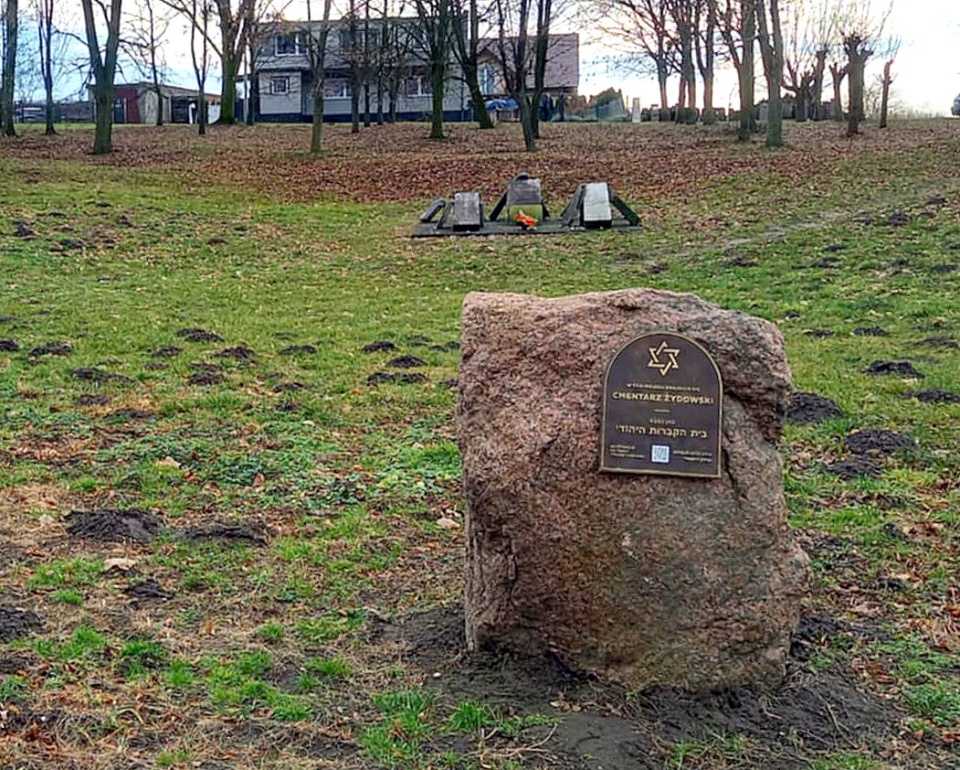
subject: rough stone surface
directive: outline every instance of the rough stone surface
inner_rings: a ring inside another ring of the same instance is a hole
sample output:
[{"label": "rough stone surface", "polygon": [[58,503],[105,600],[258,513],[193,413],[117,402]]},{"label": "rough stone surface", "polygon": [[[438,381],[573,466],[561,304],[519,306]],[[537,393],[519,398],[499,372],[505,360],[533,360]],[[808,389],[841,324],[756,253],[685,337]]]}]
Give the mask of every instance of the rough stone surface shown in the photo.
[{"label": "rough stone surface", "polygon": [[[465,299],[457,419],[467,503],[466,633],[471,649],[493,644],[523,652],[553,652],[573,667],[638,689],[657,684],[700,689],[748,684],[773,687],[780,681],[807,586],[808,561],[788,530],[780,457],[776,445],[790,390],[790,375],[779,330],[770,323],[708,304],[696,297],[640,288],[549,300],[519,295],[471,294]],[[715,359],[724,379],[722,477],[716,480],[600,473],[598,469],[604,368],[618,349],[633,337],[653,330],[684,334],[704,346]]]}]

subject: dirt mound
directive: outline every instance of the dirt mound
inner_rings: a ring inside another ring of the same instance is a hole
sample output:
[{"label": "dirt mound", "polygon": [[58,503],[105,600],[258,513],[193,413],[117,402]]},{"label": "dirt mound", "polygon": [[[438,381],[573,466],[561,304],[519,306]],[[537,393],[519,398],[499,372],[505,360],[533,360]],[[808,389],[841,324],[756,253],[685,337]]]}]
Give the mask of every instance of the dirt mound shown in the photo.
[{"label": "dirt mound", "polygon": [[844,444],[848,451],[858,455],[888,455],[904,450],[916,449],[917,443],[913,438],[887,429],[867,428],[849,434],[845,439]]},{"label": "dirt mound", "polygon": [[179,354],[183,352],[182,348],[175,346],[165,346],[151,351],[150,356],[156,358],[169,358],[178,356]]},{"label": "dirt mound", "polygon": [[462,610],[458,607],[446,607],[408,617],[400,626],[380,622],[372,631],[375,641],[385,641],[401,648],[401,656],[425,672],[427,684],[454,701],[472,699],[493,704],[508,713],[544,713],[559,717],[556,726],[542,728],[541,745],[552,766],[570,770],[653,770],[668,766],[669,743],[702,741],[725,735],[743,735],[751,745],[748,767],[804,767],[789,743],[822,752],[848,745],[851,734],[866,742],[890,732],[900,717],[887,702],[857,690],[854,677],[837,670],[808,671],[803,664],[813,651],[848,629],[841,623],[822,618],[805,619],[796,636],[790,677],[782,687],[768,694],[742,688],[698,695],[671,688],[653,688],[633,696],[573,672],[549,656],[529,658],[489,651],[467,654],[464,647]]},{"label": "dirt mound", "polygon": [[960,394],[949,391],[937,389],[928,389],[930,390],[915,391],[907,392],[903,397],[907,399],[915,399],[923,403],[956,403],[960,402]]},{"label": "dirt mound", "polygon": [[37,358],[48,355],[55,356],[67,356],[71,354],[73,349],[69,343],[63,342],[49,342],[30,350],[29,355],[32,358]]},{"label": "dirt mound", "polygon": [[15,607],[0,605],[0,643],[6,643],[29,634],[42,631],[42,622],[40,616],[34,612]]},{"label": "dirt mound", "polygon": [[386,340],[380,340],[367,344],[362,348],[362,352],[367,353],[371,353],[391,351],[397,351],[397,346],[392,341]]},{"label": "dirt mound", "polygon": [[16,352],[20,350],[20,346],[15,340],[11,339],[0,339],[0,351],[5,352]]},{"label": "dirt mound", "polygon": [[312,355],[317,353],[319,349],[315,346],[310,344],[304,344],[300,345],[294,345],[283,348],[279,352],[280,355]]},{"label": "dirt mound", "polygon": [[214,332],[209,331],[198,327],[190,327],[181,329],[176,332],[177,336],[182,338],[190,342],[224,342],[223,338]]},{"label": "dirt mound", "polygon": [[132,583],[123,590],[123,593],[132,599],[139,601],[146,601],[150,600],[165,601],[173,598],[173,594],[166,592],[156,580],[152,579],[148,579],[143,581]]},{"label": "dirt mound", "polygon": [[427,362],[418,357],[410,355],[406,355],[402,356],[396,357],[387,362],[387,365],[393,368],[400,368],[404,369],[422,367],[427,365]]},{"label": "dirt mound", "polygon": [[844,416],[843,410],[832,400],[814,393],[798,391],[792,394],[790,403],[787,408],[785,418],[788,423],[801,424],[812,424]]},{"label": "dirt mound", "polygon": [[923,378],[924,374],[917,370],[910,361],[903,360],[897,361],[883,361],[879,360],[871,363],[864,371],[865,374],[874,375],[895,375],[916,378]]},{"label": "dirt mound", "polygon": [[833,336],[835,332],[833,330],[825,329],[810,329],[803,332],[806,336],[808,336],[821,339]]},{"label": "dirt mound", "polygon": [[837,476],[845,480],[851,480],[860,477],[877,478],[882,471],[882,466],[873,460],[865,457],[854,457],[854,458],[836,461],[822,465],[823,471]]},{"label": "dirt mound", "polygon": [[872,327],[855,327],[852,333],[856,336],[886,337],[891,336],[889,332],[881,327],[877,326]]},{"label": "dirt mound", "polygon": [[84,394],[79,396],[74,400],[74,404],[79,407],[100,406],[106,406],[112,401],[111,397],[105,394]]},{"label": "dirt mound", "polygon": [[282,382],[273,387],[272,391],[275,393],[280,394],[287,392],[293,392],[307,390],[308,386],[302,382],[296,381],[292,381],[288,382]]},{"label": "dirt mound", "polygon": [[75,537],[110,543],[132,541],[142,544],[149,544],[160,530],[162,525],[160,518],[153,514],[139,509],[127,509],[123,510],[105,509],[93,511],[72,511],[66,517],[66,527],[69,534]]},{"label": "dirt mound", "polygon": [[460,349],[460,343],[457,341],[448,341],[447,343],[432,345],[430,347],[431,350],[442,351],[455,351]]},{"label": "dirt mound", "polygon": [[134,408],[120,408],[112,411],[104,415],[105,419],[113,421],[146,420],[157,419],[157,414],[151,411]]},{"label": "dirt mound", "polygon": [[252,361],[255,357],[255,351],[249,348],[241,346],[227,348],[216,353],[216,357],[244,361]]},{"label": "dirt mound", "polygon": [[420,373],[401,373],[375,372],[366,379],[367,384],[373,386],[386,383],[407,384],[425,383],[429,381],[427,377]]},{"label": "dirt mound", "polygon": [[260,523],[216,523],[186,527],[178,531],[179,535],[187,541],[205,541],[216,540],[231,543],[244,543],[259,546],[264,546],[268,544],[268,529]]},{"label": "dirt mound", "polygon": [[130,383],[134,381],[127,376],[108,372],[98,367],[84,367],[71,370],[71,376],[77,379],[98,384],[109,382]]},{"label": "dirt mound", "polygon": [[932,347],[952,349],[960,349],[960,344],[954,340],[946,337],[938,336],[933,336],[921,340],[916,344]]},{"label": "dirt mound", "polygon": [[223,374],[212,372],[203,372],[191,375],[187,379],[188,385],[201,386],[210,386],[224,383],[227,380]]}]

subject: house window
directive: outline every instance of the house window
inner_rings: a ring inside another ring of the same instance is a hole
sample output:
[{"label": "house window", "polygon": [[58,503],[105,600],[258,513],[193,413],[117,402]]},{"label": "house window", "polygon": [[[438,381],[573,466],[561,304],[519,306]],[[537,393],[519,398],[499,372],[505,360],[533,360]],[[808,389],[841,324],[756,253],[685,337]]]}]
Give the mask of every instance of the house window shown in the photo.
[{"label": "house window", "polygon": [[428,76],[407,76],[403,82],[403,96],[410,97],[428,96],[432,95],[432,84]]},{"label": "house window", "polygon": [[[363,22],[358,22],[356,30],[349,29],[349,22],[347,22],[347,27],[340,30],[340,50],[348,53],[355,50],[358,54],[367,51],[374,51],[378,49],[380,45],[380,29],[370,29],[365,31],[363,27]],[[355,43],[351,42],[355,39]],[[367,42],[365,47],[365,39]]]},{"label": "house window", "polygon": [[478,79],[481,92],[484,95],[496,95],[498,91],[498,83],[497,68],[493,65],[487,65],[480,66],[478,74]]},{"label": "house window", "polygon": [[271,77],[269,92],[273,95],[285,95],[289,93],[290,87],[290,78],[286,76],[282,77]]},{"label": "house window", "polygon": [[275,38],[275,50],[277,56],[297,55],[303,53],[306,48],[302,33],[295,33],[297,34],[280,35]]},{"label": "house window", "polygon": [[342,78],[327,78],[324,82],[324,98],[350,98],[351,94],[350,83],[348,79]]}]

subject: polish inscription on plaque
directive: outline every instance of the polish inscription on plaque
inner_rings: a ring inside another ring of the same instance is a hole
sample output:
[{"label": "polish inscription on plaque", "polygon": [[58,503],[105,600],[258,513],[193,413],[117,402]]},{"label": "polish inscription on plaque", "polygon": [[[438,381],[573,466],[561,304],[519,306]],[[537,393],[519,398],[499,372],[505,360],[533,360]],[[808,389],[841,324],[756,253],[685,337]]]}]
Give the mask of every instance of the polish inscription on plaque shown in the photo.
[{"label": "polish inscription on plaque", "polygon": [[657,332],[642,335],[632,340],[617,352],[608,365],[604,384],[600,471],[714,478],[720,476],[720,457],[722,414],[722,381],[715,361],[697,342],[678,334]]}]

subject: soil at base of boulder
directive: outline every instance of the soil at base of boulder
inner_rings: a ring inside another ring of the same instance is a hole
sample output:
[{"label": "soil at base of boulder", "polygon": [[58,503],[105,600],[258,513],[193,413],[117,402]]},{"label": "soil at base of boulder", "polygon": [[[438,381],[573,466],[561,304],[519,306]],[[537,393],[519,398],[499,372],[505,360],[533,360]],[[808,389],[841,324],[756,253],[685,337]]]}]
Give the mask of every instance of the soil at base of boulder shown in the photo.
[{"label": "soil at base of boulder", "polygon": [[865,374],[874,375],[895,375],[916,378],[923,378],[925,375],[915,368],[911,362],[906,360],[894,361],[884,361],[878,360],[872,362],[864,371]]},{"label": "soil at base of boulder", "polygon": [[843,410],[832,400],[815,393],[798,391],[793,393],[785,414],[785,418],[788,423],[803,424],[812,424],[844,416]]},{"label": "soil at base of boulder", "polygon": [[827,463],[822,466],[823,471],[837,476],[845,480],[851,480],[860,477],[877,478],[882,471],[882,465],[866,457],[858,457]]},{"label": "soil at base of boulder", "polygon": [[37,613],[17,607],[0,605],[0,643],[6,643],[29,634],[42,631],[42,622],[40,617]]},{"label": "soil at base of boulder", "polygon": [[653,688],[630,697],[623,688],[607,685],[572,671],[551,657],[528,657],[491,650],[468,654],[465,649],[463,611],[459,606],[440,608],[408,617],[400,626],[379,621],[370,633],[371,641],[399,648],[401,657],[424,672],[426,684],[454,701],[479,700],[516,714],[543,713],[558,719],[555,725],[525,732],[524,741],[536,742],[549,766],[563,770],[655,770],[667,766],[673,744],[706,740],[719,735],[743,735],[751,745],[750,767],[789,768],[809,767],[810,752],[827,752],[847,746],[853,728],[858,740],[868,742],[897,735],[899,715],[888,702],[857,690],[855,678],[835,668],[813,672],[802,665],[812,651],[844,632],[844,625],[820,618],[803,619],[792,647],[789,676],[785,684],[771,693],[739,688],[696,695],[674,688]]},{"label": "soil at base of boulder", "polygon": [[861,455],[867,454],[888,455],[904,450],[917,449],[917,443],[913,438],[887,429],[877,428],[865,428],[850,434],[844,440],[845,448],[854,454]]},{"label": "soil at base of boulder", "polygon": [[151,542],[163,526],[159,517],[149,512],[138,509],[104,509],[92,511],[72,511],[66,517],[66,527],[69,534],[75,537],[110,543],[131,541],[146,545]]}]

